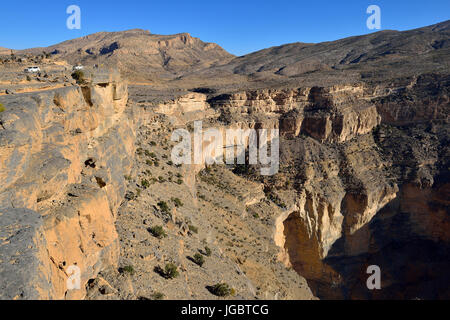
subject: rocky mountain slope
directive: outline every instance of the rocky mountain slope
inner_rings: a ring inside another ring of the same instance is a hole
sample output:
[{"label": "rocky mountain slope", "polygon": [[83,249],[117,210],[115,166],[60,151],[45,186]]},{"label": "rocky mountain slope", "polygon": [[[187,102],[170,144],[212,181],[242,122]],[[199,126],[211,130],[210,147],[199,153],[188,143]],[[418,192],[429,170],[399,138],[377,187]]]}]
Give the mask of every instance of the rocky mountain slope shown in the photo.
[{"label": "rocky mountain slope", "polygon": [[6,48],[0,47],[0,55],[7,55],[11,53],[11,50]]},{"label": "rocky mountain slope", "polygon": [[[414,76],[429,71],[446,73],[450,66],[448,58],[450,50],[449,44],[450,34],[450,20],[438,24],[418,29],[403,32],[386,30],[362,36],[357,36],[334,41],[314,44],[294,43],[266,49],[233,59],[229,63],[194,72],[186,73],[182,80],[186,83],[192,82],[199,86],[217,87],[218,91],[227,85],[226,90],[238,90],[243,88],[286,87],[344,84],[374,81],[383,81],[400,77]],[[221,74],[220,80],[214,75]]]},{"label": "rocky mountain slope", "polygon": [[56,58],[65,60],[73,65],[80,64],[91,66],[95,64],[106,67],[113,67],[119,69],[127,78],[144,81],[148,80],[157,81],[165,78],[170,79],[176,77],[180,71],[194,70],[228,62],[233,56],[214,43],[206,43],[185,33],[173,35],[156,35],[144,30],[137,29],[119,32],[102,32],[67,41],[45,48],[38,48],[21,51],[22,54],[39,54],[44,51],[51,54]]}]

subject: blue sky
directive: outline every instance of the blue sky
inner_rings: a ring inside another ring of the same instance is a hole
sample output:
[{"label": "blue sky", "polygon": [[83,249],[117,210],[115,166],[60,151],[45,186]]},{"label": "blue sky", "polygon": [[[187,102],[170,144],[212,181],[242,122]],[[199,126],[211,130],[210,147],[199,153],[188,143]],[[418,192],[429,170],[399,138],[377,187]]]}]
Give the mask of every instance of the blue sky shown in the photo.
[{"label": "blue sky", "polygon": [[[27,1],[19,6],[18,1],[2,1],[0,9],[0,46],[16,49],[50,45],[66,40],[101,31],[116,31],[137,28],[147,29],[156,34],[170,34],[186,32],[205,41],[217,43],[233,54],[240,55],[261,49],[290,42],[320,42],[373,32],[366,27],[367,14],[365,9],[373,3],[381,8],[382,29],[406,30],[421,27],[450,19],[450,0],[391,0],[381,1],[349,0],[345,1],[297,0],[256,1],[252,0],[184,0],[180,1],[130,0],[88,0]],[[69,30],[66,26],[67,17],[66,8],[73,3],[81,8],[81,30]]]}]

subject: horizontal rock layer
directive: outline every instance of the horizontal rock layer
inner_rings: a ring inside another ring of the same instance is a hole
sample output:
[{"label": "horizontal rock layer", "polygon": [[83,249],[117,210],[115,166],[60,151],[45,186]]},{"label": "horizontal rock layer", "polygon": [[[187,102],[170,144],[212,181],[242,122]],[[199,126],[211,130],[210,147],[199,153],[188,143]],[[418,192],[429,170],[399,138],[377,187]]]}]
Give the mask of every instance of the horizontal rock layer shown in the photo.
[{"label": "horizontal rock layer", "polygon": [[[126,84],[115,75],[101,74],[94,76],[90,85],[66,87],[55,90],[1,97],[2,104],[6,107],[6,111],[0,114],[0,176],[2,183],[0,187],[1,243],[0,277],[1,299],[69,299],[82,298],[85,293],[85,284],[103,268],[117,263],[118,254],[117,235],[114,224],[116,211],[125,192],[124,176],[131,168],[131,158],[134,153],[134,124],[127,106],[128,97]],[[81,272],[81,290],[67,290],[68,271],[70,266],[77,266]],[[16,277],[8,274],[12,269],[21,274]]]}]

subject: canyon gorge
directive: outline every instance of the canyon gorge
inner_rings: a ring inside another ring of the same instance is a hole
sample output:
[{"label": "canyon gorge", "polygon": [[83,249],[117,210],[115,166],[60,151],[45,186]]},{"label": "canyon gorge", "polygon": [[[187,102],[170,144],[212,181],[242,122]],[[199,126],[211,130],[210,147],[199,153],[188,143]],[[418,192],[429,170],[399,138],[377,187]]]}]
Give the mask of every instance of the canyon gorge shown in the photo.
[{"label": "canyon gorge", "polygon": [[[233,299],[448,299],[450,258],[449,181],[449,48],[450,22],[405,32],[387,31],[320,44],[289,44],[236,58],[215,44],[208,44],[187,34],[160,37],[141,30],[96,34],[49,47],[48,65],[55,67],[81,60],[86,65],[84,81],[75,82],[66,69],[32,81],[11,78],[19,64],[11,61],[1,63],[0,102],[5,108],[0,117],[0,299],[208,299],[217,298],[210,286],[223,282],[231,286]],[[171,158],[172,134],[177,128],[192,131],[194,121],[202,121],[203,128],[279,129],[279,172],[271,176],[260,175],[260,165],[175,165]],[[381,272],[381,290],[368,290],[366,283],[369,265],[379,265]],[[82,286],[74,291],[68,288],[69,266],[79,267]],[[162,270],[169,264],[175,265],[179,275],[169,280]],[[28,49],[18,54],[34,55],[39,49]],[[105,63],[101,69],[88,66],[95,63]]]}]

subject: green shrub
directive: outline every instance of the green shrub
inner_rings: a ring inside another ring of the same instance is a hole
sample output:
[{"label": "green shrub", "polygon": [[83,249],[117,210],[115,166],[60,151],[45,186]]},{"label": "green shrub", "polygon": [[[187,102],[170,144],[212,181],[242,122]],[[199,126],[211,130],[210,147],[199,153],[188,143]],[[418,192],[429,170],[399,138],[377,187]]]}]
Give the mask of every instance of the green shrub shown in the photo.
[{"label": "green shrub", "polygon": [[127,273],[131,275],[134,275],[135,271],[133,266],[129,265],[126,266],[120,269],[120,272],[123,273]]},{"label": "green shrub", "polygon": [[178,198],[171,198],[171,199],[174,203],[176,207],[182,207],[184,205],[180,199]]},{"label": "green shrub", "polygon": [[4,112],[6,110],[4,106],[2,106],[4,105],[0,103],[0,112]]},{"label": "green shrub", "polygon": [[193,262],[200,266],[201,268],[205,262],[205,260],[203,256],[201,255],[202,254],[196,253],[193,258]]},{"label": "green shrub", "polygon": [[151,297],[152,300],[163,300],[165,297],[166,296],[162,293],[160,292],[156,292],[152,294]]},{"label": "green shrub", "polygon": [[210,255],[211,257],[212,251],[208,246],[205,246],[205,255],[209,257]]},{"label": "green shrub", "polygon": [[76,80],[78,84],[82,84],[86,83],[84,72],[80,70],[78,70],[71,74],[72,78]]},{"label": "green shrub", "polygon": [[148,229],[148,231],[155,237],[159,239],[161,239],[165,237],[167,237],[167,235],[162,226],[154,226]]},{"label": "green shrub", "polygon": [[149,181],[147,179],[143,179],[141,182],[141,186],[145,189],[147,189],[150,185]]},{"label": "green shrub", "polygon": [[152,146],[156,146],[156,142],[155,141],[151,141],[150,144]]},{"label": "green shrub", "polygon": [[187,226],[189,227],[190,232],[197,234],[198,232],[198,228],[192,225]]},{"label": "green shrub", "polygon": [[232,288],[226,283],[218,283],[209,288],[210,292],[215,295],[221,297],[225,297],[231,295],[232,291]]},{"label": "green shrub", "polygon": [[158,202],[158,206],[162,212],[167,214],[170,213],[170,209],[167,203],[168,202],[162,201]]},{"label": "green shrub", "polygon": [[184,182],[183,181],[182,179],[177,179],[176,183],[180,185]]},{"label": "green shrub", "polygon": [[179,274],[178,270],[176,265],[172,263],[167,263],[164,270],[164,274],[167,279],[171,279],[176,278]]}]

